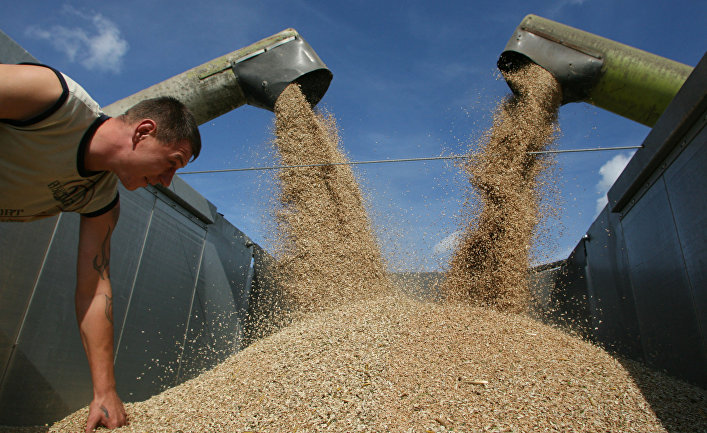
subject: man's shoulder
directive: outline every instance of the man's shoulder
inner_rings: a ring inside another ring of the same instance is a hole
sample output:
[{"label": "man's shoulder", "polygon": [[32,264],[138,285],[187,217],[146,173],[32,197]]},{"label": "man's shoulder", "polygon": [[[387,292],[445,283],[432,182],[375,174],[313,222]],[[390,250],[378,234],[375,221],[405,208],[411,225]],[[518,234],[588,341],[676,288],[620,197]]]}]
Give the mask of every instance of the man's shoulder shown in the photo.
[{"label": "man's shoulder", "polygon": [[[41,128],[64,121],[75,119],[82,121],[99,117],[102,113],[100,106],[88,93],[85,89],[70,77],[49,66],[36,64],[25,64],[21,65],[0,65],[0,98],[15,103],[11,104],[3,104],[0,108],[0,122],[13,127],[33,129]],[[10,72],[16,75],[6,76],[8,83],[2,84],[3,75]],[[17,86],[13,92],[8,91],[7,87]],[[36,89],[36,93],[32,93],[32,89]]]},{"label": "man's shoulder", "polygon": [[17,125],[32,124],[49,116],[61,106],[69,95],[63,75],[56,70],[46,66],[34,64],[6,65],[0,64],[0,98],[5,102],[0,107],[0,118],[6,123]]},{"label": "man's shoulder", "polygon": [[62,75],[66,83],[69,94],[69,100],[67,103],[81,104],[89,112],[97,117],[103,114],[100,106],[82,86],[65,74]]}]

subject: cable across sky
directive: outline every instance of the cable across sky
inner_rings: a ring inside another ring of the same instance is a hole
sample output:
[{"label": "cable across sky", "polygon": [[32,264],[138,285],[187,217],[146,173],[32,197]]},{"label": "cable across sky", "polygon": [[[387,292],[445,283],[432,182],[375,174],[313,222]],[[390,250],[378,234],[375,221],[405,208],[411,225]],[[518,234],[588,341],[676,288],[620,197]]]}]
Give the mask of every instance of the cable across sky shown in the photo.
[{"label": "cable across sky", "polygon": [[[177,175],[206,174],[232,172],[255,171],[273,170],[289,168],[297,168],[314,167],[338,165],[357,165],[370,164],[391,163],[414,162],[425,161],[446,160],[465,159],[470,157],[466,155],[452,155],[448,156],[409,158],[377,160],[341,162],[337,163],[325,163],[301,165],[276,166],[251,167],[247,168],[221,169],[177,172]],[[561,150],[529,151],[528,154],[552,154],[575,153],[601,151],[640,149],[643,146],[623,146],[621,147],[609,147]]]}]

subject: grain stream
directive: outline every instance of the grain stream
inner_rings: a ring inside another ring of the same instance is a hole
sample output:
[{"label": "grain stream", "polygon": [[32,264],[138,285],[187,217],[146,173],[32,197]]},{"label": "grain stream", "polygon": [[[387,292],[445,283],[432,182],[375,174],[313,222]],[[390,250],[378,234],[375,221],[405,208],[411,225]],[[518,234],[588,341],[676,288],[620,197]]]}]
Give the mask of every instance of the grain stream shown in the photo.
[{"label": "grain stream", "polygon": [[[389,289],[380,250],[374,236],[361,193],[350,165],[325,165],[314,167],[285,168],[279,174],[281,208],[277,214],[278,238],[275,249],[277,278],[280,287],[297,311],[305,313],[328,308],[356,300],[375,297]],[[336,125],[333,117],[314,113],[296,84],[286,88],[276,102],[276,147],[283,166],[292,166],[328,163],[339,164],[349,161],[340,146]]]},{"label": "grain stream", "polygon": [[538,222],[539,178],[546,164],[543,158],[527,152],[544,150],[550,145],[558,130],[556,121],[561,99],[560,87],[552,75],[536,64],[530,63],[518,70],[503,75],[518,93],[500,102],[494,116],[493,125],[483,138],[479,148],[471,152],[464,168],[475,191],[479,197],[479,205],[473,208],[459,246],[452,257],[446,279],[441,288],[444,298],[451,302],[468,302],[474,305],[491,307],[504,311],[520,313],[526,312],[530,299],[527,276],[533,234]]}]

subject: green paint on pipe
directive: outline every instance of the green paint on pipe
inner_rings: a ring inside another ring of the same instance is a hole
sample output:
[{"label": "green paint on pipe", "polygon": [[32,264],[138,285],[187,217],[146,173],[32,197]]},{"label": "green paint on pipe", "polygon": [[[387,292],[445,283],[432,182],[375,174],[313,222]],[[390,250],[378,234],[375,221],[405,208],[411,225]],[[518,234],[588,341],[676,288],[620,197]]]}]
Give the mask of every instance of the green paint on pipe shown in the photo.
[{"label": "green paint on pipe", "polygon": [[648,126],[653,126],[692,71],[692,67],[559,23],[534,15],[528,15],[521,22],[499,60],[499,69],[512,68],[519,61],[531,60],[549,71],[558,79],[567,97],[564,102],[586,102]]},{"label": "green paint on pipe", "polygon": [[616,46],[608,47],[604,52],[605,59],[601,77],[590,93],[589,103],[623,116],[648,126],[653,126],[682,86],[689,75],[693,71],[691,67],[642,51],[617,44]]}]

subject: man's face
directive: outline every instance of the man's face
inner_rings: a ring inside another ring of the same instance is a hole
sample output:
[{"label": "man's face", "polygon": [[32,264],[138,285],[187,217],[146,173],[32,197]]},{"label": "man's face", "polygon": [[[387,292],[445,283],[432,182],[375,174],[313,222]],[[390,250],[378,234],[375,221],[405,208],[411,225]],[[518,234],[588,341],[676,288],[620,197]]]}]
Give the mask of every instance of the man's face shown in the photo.
[{"label": "man's face", "polygon": [[135,144],[127,162],[119,177],[126,189],[132,190],[149,185],[158,185],[169,186],[174,175],[177,170],[187,165],[193,153],[187,140],[176,144],[164,144],[151,135],[145,135]]}]

